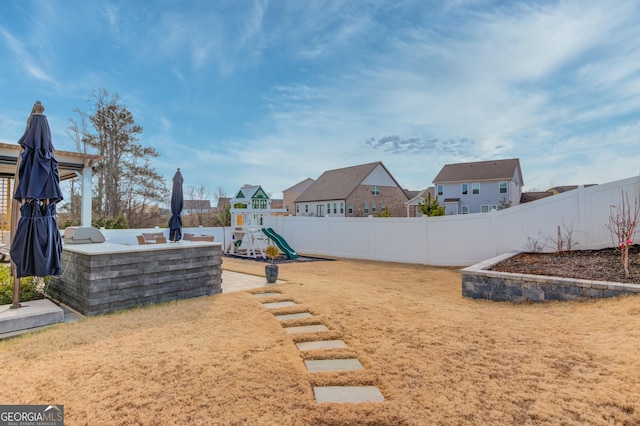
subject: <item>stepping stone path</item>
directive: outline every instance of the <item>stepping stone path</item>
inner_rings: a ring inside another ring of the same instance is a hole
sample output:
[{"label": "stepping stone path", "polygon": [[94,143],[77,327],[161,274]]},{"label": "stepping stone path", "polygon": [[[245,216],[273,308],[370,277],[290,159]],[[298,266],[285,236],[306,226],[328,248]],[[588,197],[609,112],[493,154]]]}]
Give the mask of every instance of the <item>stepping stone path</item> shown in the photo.
[{"label": "stepping stone path", "polygon": [[380,402],[384,402],[384,398],[377,387],[373,386],[324,386],[322,387],[314,387],[314,393],[316,398],[316,402],[321,403],[325,402],[344,403]]},{"label": "stepping stone path", "polygon": [[329,329],[325,326],[320,324],[320,325],[297,326],[293,327],[285,327],[285,331],[290,334],[306,333],[315,332],[329,331]]},{"label": "stepping stone path", "polygon": [[310,372],[321,372],[344,371],[362,370],[363,368],[362,364],[356,359],[328,359],[326,360],[308,360],[304,361],[307,368]]},{"label": "stepping stone path", "polygon": [[302,313],[289,314],[281,315],[277,315],[275,318],[280,321],[294,319],[308,318],[312,317],[312,314],[308,312],[307,312]]},{"label": "stepping stone path", "polygon": [[283,301],[281,302],[264,303],[263,305],[268,309],[275,309],[294,306],[296,305],[294,302],[290,301]]},{"label": "stepping stone path", "polygon": [[[376,386],[316,386],[313,388],[315,397],[317,403],[349,403],[384,402],[384,397]],[[305,366],[310,373],[321,372],[354,371],[365,369],[359,360],[354,358],[336,359],[305,360]],[[346,344],[341,340],[316,340],[296,344],[298,350],[302,351],[347,348]],[[329,330],[324,324],[302,326],[283,327],[288,334],[295,334],[320,332]],[[291,314],[276,315],[275,319],[281,321],[314,317],[308,312]],[[296,302],[290,301],[263,303],[264,308],[275,309],[296,306]],[[280,296],[281,293],[268,292],[252,294],[256,298]]]},{"label": "stepping stone path", "polygon": [[317,350],[326,349],[347,348],[346,344],[341,340],[327,340],[325,341],[320,341],[302,342],[296,344],[299,350],[302,351]]}]

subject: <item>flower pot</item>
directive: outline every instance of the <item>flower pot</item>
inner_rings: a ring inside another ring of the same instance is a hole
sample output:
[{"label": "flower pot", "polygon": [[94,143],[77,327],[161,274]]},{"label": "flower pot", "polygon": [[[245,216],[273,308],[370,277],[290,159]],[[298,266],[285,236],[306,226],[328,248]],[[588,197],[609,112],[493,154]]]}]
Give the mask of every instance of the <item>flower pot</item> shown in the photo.
[{"label": "flower pot", "polygon": [[273,264],[269,264],[265,266],[265,275],[268,283],[274,283],[277,281],[279,269],[278,265]]}]

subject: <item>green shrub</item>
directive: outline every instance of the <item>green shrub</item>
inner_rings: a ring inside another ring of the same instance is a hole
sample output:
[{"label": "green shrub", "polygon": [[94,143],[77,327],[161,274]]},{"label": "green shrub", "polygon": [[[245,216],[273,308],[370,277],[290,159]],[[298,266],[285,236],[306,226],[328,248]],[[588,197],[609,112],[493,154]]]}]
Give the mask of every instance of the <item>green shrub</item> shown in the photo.
[{"label": "green shrub", "polygon": [[[40,277],[24,277],[20,279],[20,301],[24,302],[25,301],[35,300],[44,298],[44,290],[49,279],[49,277],[42,278]],[[13,280],[10,273],[10,269],[9,265],[4,264],[0,266],[0,305],[12,304],[13,295]]]}]

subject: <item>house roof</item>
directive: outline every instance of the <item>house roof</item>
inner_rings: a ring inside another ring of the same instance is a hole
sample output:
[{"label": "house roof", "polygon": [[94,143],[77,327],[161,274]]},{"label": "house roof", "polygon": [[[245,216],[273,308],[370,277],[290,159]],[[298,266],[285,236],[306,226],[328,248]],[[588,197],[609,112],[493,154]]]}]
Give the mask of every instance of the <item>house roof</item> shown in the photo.
[{"label": "house roof", "polygon": [[218,197],[217,207],[218,209],[222,208],[227,205],[230,205],[230,202],[231,198],[227,197],[220,197],[219,199]]},{"label": "house roof", "polygon": [[524,184],[519,159],[511,159],[484,161],[464,163],[446,164],[434,179],[432,183],[441,183],[464,182],[476,181],[499,180],[511,180],[517,172],[522,186]]},{"label": "house roof", "polygon": [[[572,190],[578,189],[578,185],[565,185],[563,186],[556,186],[547,190],[547,192],[549,192],[553,194],[557,194]],[[597,184],[587,184],[583,186],[586,188],[587,187],[594,186]]]},{"label": "house roof", "polygon": [[[577,189],[579,185],[566,185],[562,186],[556,186],[545,191],[523,192],[521,196],[520,203],[524,203],[533,201],[555,195],[565,192]],[[583,187],[588,187],[598,185],[596,184],[587,184]]]},{"label": "house roof", "polygon": [[334,200],[345,200],[378,166],[383,167],[385,171],[400,188],[395,179],[381,162],[375,162],[361,165],[326,171],[307,188],[295,201],[295,203]]},{"label": "house roof", "polygon": [[200,209],[202,210],[211,209],[210,200],[184,200],[184,209],[187,210],[196,210]]},{"label": "house roof", "polygon": [[422,203],[428,198],[428,194],[432,195],[431,196],[431,200],[436,198],[435,193],[435,189],[433,186],[422,190],[418,192],[415,196],[411,198],[406,202],[405,201],[405,205],[419,205],[417,204]]},{"label": "house roof", "polygon": [[245,185],[237,191],[235,196],[229,201],[233,203],[240,202],[248,202],[254,198],[269,199],[268,195],[265,192],[260,185]]},{"label": "house roof", "polygon": [[297,192],[302,192],[308,188],[314,181],[315,180],[311,178],[307,178],[290,187],[282,191],[284,192],[282,193],[290,191]]},{"label": "house roof", "polygon": [[417,196],[422,191],[403,189],[403,191],[409,200]]},{"label": "house roof", "polygon": [[552,192],[548,191],[535,191],[531,192],[523,192],[521,195],[520,202],[521,204],[529,202],[534,201],[554,195]]}]

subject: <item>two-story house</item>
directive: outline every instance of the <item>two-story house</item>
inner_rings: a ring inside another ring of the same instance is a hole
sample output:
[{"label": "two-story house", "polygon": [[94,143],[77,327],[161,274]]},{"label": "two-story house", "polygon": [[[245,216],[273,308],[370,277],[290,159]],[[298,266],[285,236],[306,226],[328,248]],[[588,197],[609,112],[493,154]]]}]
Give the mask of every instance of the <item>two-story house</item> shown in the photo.
[{"label": "two-story house", "polygon": [[388,209],[392,216],[403,216],[405,208],[404,203],[409,199],[395,179],[381,162],[375,162],[366,164],[326,171],[311,184],[295,201],[295,214],[301,216],[316,216],[320,217],[329,216],[357,217],[374,216]]},{"label": "two-story house", "polygon": [[295,200],[315,181],[311,178],[306,178],[306,179],[284,190],[283,191],[283,206],[286,211],[288,215],[295,215]]},{"label": "two-story house", "polygon": [[511,159],[450,164],[445,165],[434,179],[435,194],[440,204],[445,206],[447,215],[487,212],[520,204],[523,182],[519,159]]}]

